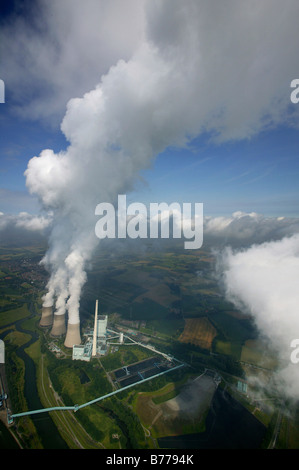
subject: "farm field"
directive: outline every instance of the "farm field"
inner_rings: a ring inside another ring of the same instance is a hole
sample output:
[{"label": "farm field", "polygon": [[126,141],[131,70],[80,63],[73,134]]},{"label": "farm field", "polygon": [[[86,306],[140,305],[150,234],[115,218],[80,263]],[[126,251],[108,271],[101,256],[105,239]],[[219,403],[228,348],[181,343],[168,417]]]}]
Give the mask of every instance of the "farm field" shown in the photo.
[{"label": "farm field", "polygon": [[200,317],[202,318],[185,319],[185,325],[184,330],[178,339],[183,343],[189,343],[202,348],[207,349],[211,349],[212,344],[213,340],[217,334],[217,331],[214,327],[210,322],[207,317]]},{"label": "farm field", "polygon": [[[190,253],[186,250],[162,253],[158,252],[135,254],[131,257],[121,254],[117,257],[110,255],[99,250],[95,256],[94,267],[88,274],[88,281],[83,291],[82,306],[83,314],[93,310],[91,304],[97,296],[100,310],[108,314],[117,313],[124,319],[134,322],[146,322],[146,327],[167,334],[166,324],[168,324],[169,334],[178,336],[182,333],[184,326],[183,318],[195,318],[202,317],[207,312],[213,311],[219,306],[232,310],[232,306],[225,304],[211,273],[213,266],[213,260],[210,254],[202,250]],[[171,326],[175,323],[175,329]]]},{"label": "farm field", "polygon": [[275,357],[268,348],[266,343],[261,340],[247,340],[244,344],[242,348],[241,357],[241,361],[246,363],[250,363],[264,368],[272,370],[277,366],[277,362],[275,359]]}]

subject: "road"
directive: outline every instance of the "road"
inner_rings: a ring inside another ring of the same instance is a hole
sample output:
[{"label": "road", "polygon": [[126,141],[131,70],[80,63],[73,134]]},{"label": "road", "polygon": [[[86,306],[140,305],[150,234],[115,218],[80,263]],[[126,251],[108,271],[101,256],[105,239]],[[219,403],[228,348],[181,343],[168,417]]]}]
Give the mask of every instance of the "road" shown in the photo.
[{"label": "road", "polygon": [[282,419],[283,414],[281,410],[282,409],[279,409],[272,437],[270,442],[268,446],[268,449],[274,449],[276,444],[277,439],[279,435]]},{"label": "road", "polygon": [[[55,418],[56,426],[60,429],[62,433],[67,434],[68,440],[71,435],[76,448],[84,449],[88,447],[97,448],[106,448],[99,442],[95,442],[82,426],[76,418],[71,409],[66,413],[55,413]],[[42,354],[41,379],[42,387],[44,396],[47,401],[49,406],[53,405],[53,399],[55,399],[56,405],[61,407],[66,408],[62,400],[53,388],[52,384],[48,375],[45,378],[45,368],[43,363],[44,357]],[[49,390],[51,390],[51,401],[48,396]],[[79,429],[81,431],[78,433],[75,431]]]}]

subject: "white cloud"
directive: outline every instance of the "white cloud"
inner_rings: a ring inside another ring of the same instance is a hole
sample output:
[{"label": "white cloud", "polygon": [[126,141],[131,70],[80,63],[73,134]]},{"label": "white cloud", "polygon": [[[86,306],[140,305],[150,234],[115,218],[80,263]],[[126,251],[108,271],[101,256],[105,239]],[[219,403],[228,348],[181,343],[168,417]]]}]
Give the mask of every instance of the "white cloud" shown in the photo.
[{"label": "white cloud", "polygon": [[229,217],[204,217],[204,237],[208,242],[219,246],[219,244],[223,245],[242,246],[247,247],[254,243],[260,243],[273,240],[278,240],[287,235],[291,235],[299,232],[299,218],[273,217],[268,217],[255,213],[246,213],[238,210]]},{"label": "white cloud", "polygon": [[63,116],[67,101],[74,96],[80,96],[99,82],[102,75],[107,73],[111,65],[115,64],[120,58],[129,59],[143,35],[143,0],[115,0],[111,1],[101,0],[52,0],[48,2],[38,0],[31,5],[27,2],[26,15],[14,17],[1,26],[1,54],[3,78],[16,104],[17,111],[26,118],[40,119],[58,124]]},{"label": "white cloud", "polygon": [[[286,107],[290,102],[290,82],[298,73],[297,53],[298,47],[297,20],[299,8],[297,0],[286,0],[282,10],[280,0],[254,0],[244,3],[234,0],[229,0],[224,3],[217,0],[186,0],[183,5],[180,0],[153,1],[149,0],[85,0],[52,0],[48,2],[37,0],[27,16],[14,18],[2,26],[1,50],[3,77],[18,106],[18,111],[27,118],[55,120],[62,118],[67,100],[83,94],[94,87],[121,59],[127,63],[145,42],[156,49],[162,63],[172,65],[171,71],[172,81],[166,73],[163,90],[161,79],[152,82],[156,92],[156,100],[164,99],[161,95],[162,90],[167,100],[167,109],[161,107],[159,111],[161,120],[172,110],[180,127],[185,124],[185,129],[190,133],[205,129],[217,133],[220,139],[249,137],[265,127],[291,119],[285,115]],[[154,96],[149,81],[156,76],[152,66],[140,91]],[[180,114],[184,102],[188,114]],[[138,96],[136,87],[133,92]]]},{"label": "white cloud", "polygon": [[278,354],[280,365],[276,375],[277,386],[283,394],[295,399],[299,399],[299,366],[291,362],[291,343],[293,339],[299,338],[299,317],[298,313],[299,297],[298,281],[299,277],[299,233],[281,240],[255,245],[241,251],[234,251],[227,248],[222,255],[220,263],[227,298],[232,301],[243,311],[252,315],[261,335],[267,338],[271,345]]},{"label": "white cloud", "polygon": [[17,217],[14,217],[16,227],[19,228],[24,228],[27,230],[36,231],[40,231],[42,232],[50,226],[52,222],[52,219],[49,215],[48,217],[42,216],[32,215],[25,212],[20,212]]},{"label": "white cloud", "polygon": [[28,231],[45,233],[47,229],[49,229],[52,223],[52,219],[51,214],[46,215],[33,215],[26,212],[21,212],[18,214],[12,215],[10,214],[0,213],[0,231],[7,229],[24,229]]}]

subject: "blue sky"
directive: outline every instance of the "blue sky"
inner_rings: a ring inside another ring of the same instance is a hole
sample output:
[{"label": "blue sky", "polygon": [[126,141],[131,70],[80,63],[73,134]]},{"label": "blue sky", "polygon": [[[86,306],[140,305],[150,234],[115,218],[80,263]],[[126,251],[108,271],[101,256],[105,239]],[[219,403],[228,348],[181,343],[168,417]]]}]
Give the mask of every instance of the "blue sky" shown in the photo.
[{"label": "blue sky", "polygon": [[46,129],[43,123],[41,124],[16,117],[10,113],[10,106],[9,99],[6,95],[6,102],[0,105],[1,127],[0,157],[1,159],[0,179],[1,197],[1,212],[14,214],[25,211],[36,213],[40,210],[40,206],[37,202],[35,197],[30,195],[27,189],[24,173],[31,158],[39,155],[44,148],[51,148],[57,152],[66,147],[67,143],[60,129]]},{"label": "blue sky", "polygon": [[[255,212],[268,216],[278,216],[299,217],[299,159],[298,130],[280,126],[278,128],[258,135],[249,140],[219,144],[210,142],[208,136],[190,142],[189,148],[182,149],[170,147],[154,160],[151,168],[142,172],[142,179],[136,182],[136,190],[128,196],[128,201],[151,202],[203,202],[205,215],[229,215],[236,211]],[[1,120],[1,141],[0,145],[1,167],[0,175],[1,201],[1,211],[7,213],[17,213],[22,211],[37,212],[39,208],[35,198],[29,196],[24,175],[29,160],[46,148],[50,148],[57,152],[67,147],[67,142],[60,129],[46,129],[43,124],[14,118],[9,115],[9,102],[0,106]]]},{"label": "blue sky", "polygon": [[264,132],[250,140],[227,143],[218,145],[206,142],[202,139],[195,142],[192,150],[169,149],[158,157],[154,165],[153,171],[145,172],[151,182],[148,188],[144,190],[144,194],[150,198],[158,196],[160,200],[164,198],[168,202],[174,201],[183,202],[203,202],[205,213],[209,215],[228,215],[238,210],[246,212],[257,212],[267,216],[284,216],[299,217],[299,185],[298,131],[281,127],[270,132]]},{"label": "blue sky", "polygon": [[[71,13],[73,23],[68,23],[70,43],[83,40],[78,31],[83,20],[81,9],[69,11],[68,1],[54,2],[46,8],[39,0],[30,3],[39,7],[34,14],[32,10],[21,10],[16,17],[12,6],[19,6],[20,2],[2,2],[1,15],[5,38],[0,69],[0,78],[4,78],[6,89],[6,102],[0,105],[0,212],[15,213],[26,211],[36,213],[39,209],[36,196],[30,196],[27,190],[24,174],[29,160],[40,153],[43,149],[50,148],[57,152],[66,148],[67,142],[59,127],[69,99],[83,94],[93,88],[101,75],[109,72],[109,67],[114,65],[118,59],[128,60],[140,42],[143,26],[139,28],[126,20],[120,28],[118,23],[120,2],[115,0],[113,9],[104,12],[111,28],[117,28],[115,43],[108,52],[101,52],[101,62],[93,48],[86,49],[90,38],[96,45],[97,35],[90,37],[87,22],[82,27],[86,40],[85,54],[90,60],[85,64],[86,72],[77,69],[84,56],[72,57],[69,47],[64,49],[63,22]],[[299,105],[290,103],[290,82],[297,69],[299,74],[298,59],[289,51],[289,72],[279,79],[271,91],[274,97],[278,90],[284,97],[284,105],[275,125],[266,130],[257,126],[252,135],[242,135],[214,142],[208,130],[191,141],[186,148],[177,148],[170,146],[153,160],[151,168],[141,171],[141,180],[136,182],[136,189],[129,197],[130,201],[151,202],[203,202],[205,215],[229,215],[236,211],[255,212],[268,216],[299,217],[299,135],[297,119]],[[244,98],[237,94],[233,100],[229,85],[226,106],[236,107],[240,99],[239,112],[228,117],[237,121],[231,125],[231,134],[233,128],[242,127],[242,105],[244,118],[252,123],[247,115],[250,111],[248,103],[252,103],[252,108],[257,107],[267,87],[271,88],[273,75],[265,73],[266,67],[275,69],[270,60],[273,50],[269,50],[269,65],[267,56],[252,54],[253,72],[257,81],[251,80],[252,88]],[[157,13],[157,26],[147,27],[147,33],[161,48],[174,34],[167,23],[168,19],[159,12],[153,11],[151,18]],[[291,28],[275,45],[277,70],[286,69],[284,46],[292,32],[290,21],[295,2],[289,1],[285,24]],[[127,4],[132,17],[140,15],[140,25],[145,20],[133,0]],[[257,18],[257,23],[262,33],[267,30],[267,0],[265,0],[265,20]],[[96,13],[100,12],[94,2],[89,0],[91,20],[94,7]],[[201,45],[209,34],[202,25]],[[215,31],[224,27],[215,16]],[[292,47],[295,52],[298,37],[292,36]],[[38,26],[39,21],[47,22],[43,32]],[[243,53],[241,48],[231,53],[241,57]],[[253,45],[252,51],[259,53],[257,46]],[[24,47],[24,55],[20,50],[20,42]],[[265,64],[260,64],[260,56],[264,58]],[[207,17],[214,12],[206,11]],[[61,25],[56,25],[61,16]],[[211,67],[207,59],[207,70]],[[50,12],[56,21],[52,22]],[[188,88],[188,74],[185,84]],[[222,77],[223,81],[230,69]]]}]

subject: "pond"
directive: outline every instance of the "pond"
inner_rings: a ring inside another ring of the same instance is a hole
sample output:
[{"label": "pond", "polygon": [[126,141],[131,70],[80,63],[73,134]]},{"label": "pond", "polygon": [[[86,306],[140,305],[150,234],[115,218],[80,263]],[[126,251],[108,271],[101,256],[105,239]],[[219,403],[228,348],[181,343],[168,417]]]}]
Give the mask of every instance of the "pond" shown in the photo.
[{"label": "pond", "polygon": [[90,380],[90,379],[84,370],[81,369],[80,372],[80,377],[79,375],[80,381],[81,384],[85,384],[91,381]]}]

